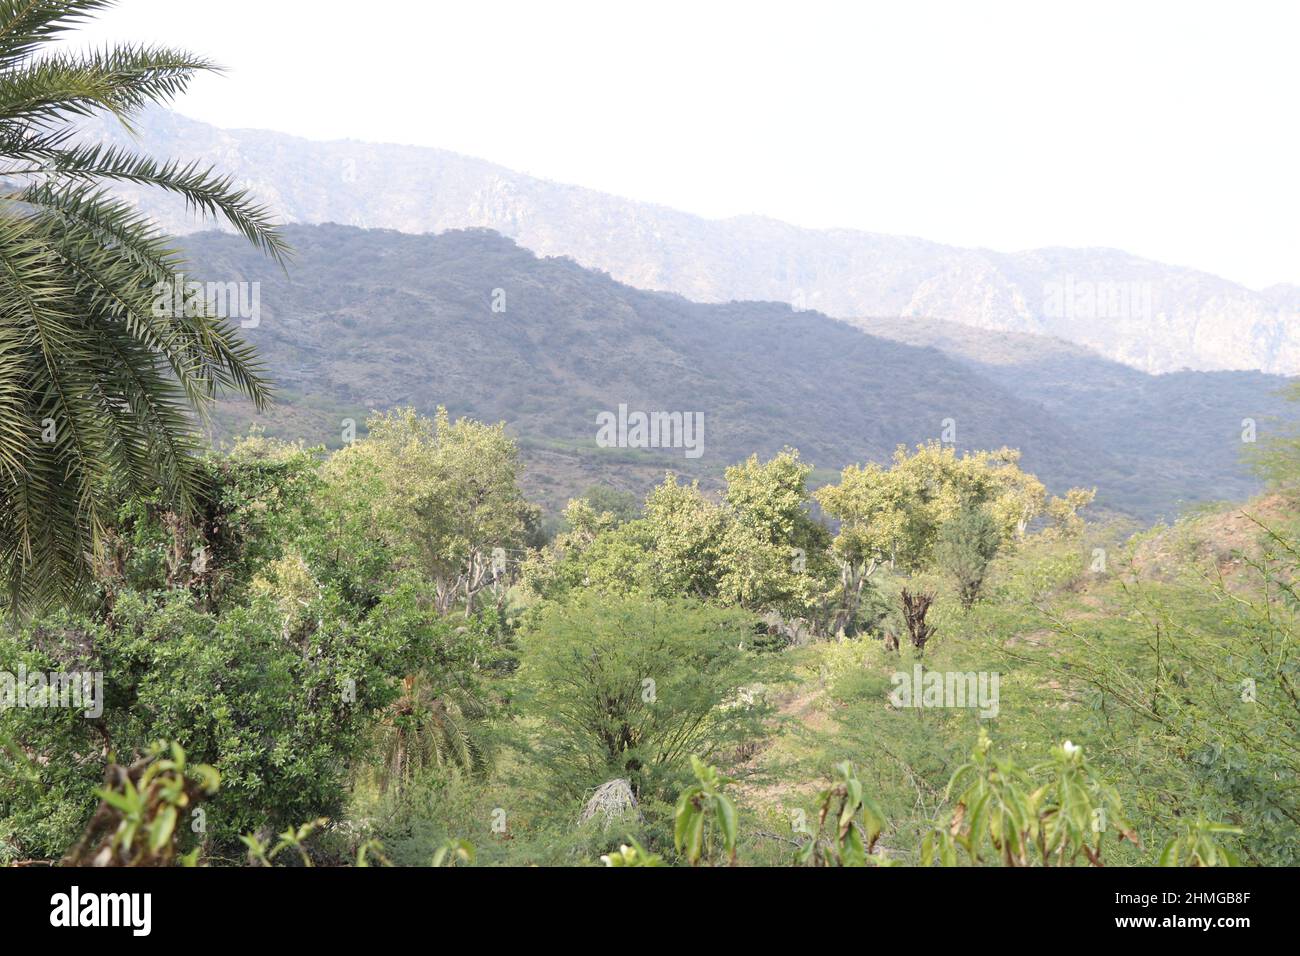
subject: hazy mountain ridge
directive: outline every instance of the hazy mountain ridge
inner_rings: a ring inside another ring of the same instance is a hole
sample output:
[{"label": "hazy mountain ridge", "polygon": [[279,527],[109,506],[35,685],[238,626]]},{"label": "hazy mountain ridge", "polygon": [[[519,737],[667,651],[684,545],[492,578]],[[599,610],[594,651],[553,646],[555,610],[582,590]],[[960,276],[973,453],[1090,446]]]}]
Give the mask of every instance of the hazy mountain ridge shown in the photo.
[{"label": "hazy mountain ridge", "polygon": [[[153,111],[140,123],[140,146],[151,152],[211,162],[231,173],[289,222],[329,222],[418,233],[473,227],[493,228],[541,255],[566,256],[639,288],[673,291],[695,301],[768,300],[786,302],[858,322],[861,316],[893,315],[937,318],[987,329],[1055,335],[1087,346],[1107,357],[1152,373],[1189,369],[1253,369],[1282,374],[1300,374],[1300,297],[1295,286],[1277,286],[1260,293],[1206,273],[1157,263],[1111,249],[1042,249],[1010,254],[952,247],[919,239],[845,230],[807,230],[757,216],[711,221],[679,211],[530,177],[491,163],[436,149],[346,141],[316,142],[266,131],[223,130],[164,111]],[[121,192],[176,233],[202,229],[180,204],[125,185]],[[90,137],[124,144],[125,133],[103,120],[89,122]],[[1063,299],[1061,290],[1103,290],[1099,295],[1079,294]]]},{"label": "hazy mountain ridge", "polygon": [[[794,444],[826,476],[850,462],[887,459],[896,446],[940,438],[944,418],[955,418],[959,448],[1019,447],[1027,464],[1058,493],[1073,484],[1099,487],[1099,506],[1146,517],[1171,513],[1183,502],[1249,494],[1256,486],[1239,463],[1241,417],[1283,414],[1286,402],[1272,394],[1282,380],[1256,374],[1227,390],[1209,373],[1189,373],[1189,395],[1167,393],[1178,377],[1150,376],[1038,336],[1029,339],[1043,354],[1021,350],[1022,366],[976,368],[970,357],[877,337],[832,318],[769,301],[701,305],[672,294],[640,291],[565,259],[539,258],[502,236],[481,229],[422,236],[338,226],[294,226],[287,233],[298,254],[287,275],[233,236],[209,232],[186,240],[198,274],[261,282],[261,323],[245,332],[265,357],[284,394],[267,421],[273,433],[337,446],[343,417],[362,421],[367,410],[409,403],[426,412],[443,403],[455,414],[508,422],[524,443],[529,492],[554,508],[596,480],[642,491],[668,468],[712,481],[731,463]],[[694,461],[678,450],[596,448],[596,415],[625,403],[632,409],[704,413],[706,454]],[[219,416],[226,436],[242,430],[255,418],[246,407],[226,403]],[[1080,379],[1081,362],[1098,363],[1073,394],[1052,383]],[[506,311],[492,311],[498,292]]]},{"label": "hazy mountain ridge", "polygon": [[1083,347],[1048,336],[987,331],[952,323],[911,318],[883,318],[866,321],[865,326],[872,333],[923,347],[932,347],[1020,397],[1040,405],[1088,435],[1102,436],[1108,453],[1130,463],[1136,473],[1151,476],[1133,484],[1135,499],[1153,514],[1162,510],[1155,488],[1177,500],[1177,469],[1204,475],[1218,473],[1227,477],[1227,485],[1201,491],[1208,497],[1228,499],[1250,495],[1254,485],[1245,479],[1241,461],[1244,445],[1222,439],[1242,429],[1246,419],[1254,420],[1259,436],[1266,437],[1296,414],[1286,399],[1292,379],[1253,371],[1182,371],[1153,376],[1109,360]]}]

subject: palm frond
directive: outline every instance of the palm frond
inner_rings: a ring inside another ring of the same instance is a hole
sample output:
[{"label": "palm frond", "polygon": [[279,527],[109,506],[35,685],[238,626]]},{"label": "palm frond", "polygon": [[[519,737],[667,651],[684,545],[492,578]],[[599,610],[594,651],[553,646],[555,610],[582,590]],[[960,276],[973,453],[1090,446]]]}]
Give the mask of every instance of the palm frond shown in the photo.
[{"label": "palm frond", "polygon": [[115,5],[115,0],[0,0],[0,69],[5,69],[29,57],[42,45],[58,39],[65,33],[84,24],[96,14]]},{"label": "palm frond", "polygon": [[59,53],[28,61],[4,72],[0,90],[0,119],[39,125],[65,123],[68,115],[90,116],[99,111],[109,111],[129,125],[130,114],[152,103],[166,103],[182,92],[197,72],[219,72],[217,65],[187,52],[144,46],[126,46],[88,53]]},{"label": "palm frond", "polygon": [[255,351],[229,320],[200,309],[159,309],[157,290],[179,282],[186,265],[173,240],[111,193],[112,183],[129,182],[181,195],[194,212],[226,219],[251,242],[283,264],[289,251],[266,210],[228,177],[194,162],[160,161],[122,149],[81,143],[72,119],[106,110],[128,125],[142,107],[174,98],[197,72],[214,70],[212,63],[186,52],[145,46],[123,46],[90,53],[41,53],[42,46],[110,4],[96,0],[0,0],[0,589],[0,604],[15,614],[57,599],[73,599],[85,583],[108,516],[122,496],[157,489],[174,509],[189,509],[197,496],[195,419],[203,421],[214,398],[230,388],[265,406],[271,391]]},{"label": "palm frond", "polygon": [[248,239],[280,263],[286,260],[290,250],[273,223],[273,218],[267,207],[252,200],[247,190],[235,188],[233,176],[218,173],[196,161],[185,163],[175,160],[162,162],[112,146],[81,144],[58,151],[42,166],[12,170],[0,175],[38,175],[97,182],[105,180],[129,182],[154,187],[183,197],[191,211],[210,217],[223,217]]}]

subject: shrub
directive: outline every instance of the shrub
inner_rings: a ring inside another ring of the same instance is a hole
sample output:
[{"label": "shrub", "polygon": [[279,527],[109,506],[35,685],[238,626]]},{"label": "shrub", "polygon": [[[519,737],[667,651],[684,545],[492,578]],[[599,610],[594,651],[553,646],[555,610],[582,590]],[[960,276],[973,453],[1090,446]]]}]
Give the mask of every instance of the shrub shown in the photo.
[{"label": "shrub", "polygon": [[984,508],[967,506],[941,528],[935,552],[936,560],[940,568],[956,580],[963,609],[970,609],[978,599],[990,565],[1000,546],[1001,536],[997,522]]},{"label": "shrub", "polygon": [[742,612],[705,606],[690,601],[583,593],[562,604],[545,604],[523,638],[522,684],[532,692],[526,708],[539,724],[538,752],[560,789],[573,797],[616,776],[627,778],[637,793],[667,789],[680,778],[690,754],[716,755],[759,734],[765,706],[741,690],[758,676],[759,656],[745,648],[753,633],[753,620]]},{"label": "shrub", "polygon": [[188,593],[177,590],[159,604],[129,591],[118,598],[111,624],[72,619],[38,625],[0,646],[0,669],[21,658],[31,669],[64,670],[78,653],[81,666],[104,673],[104,712],[93,721],[65,708],[9,710],[0,715],[2,730],[38,757],[36,778],[0,792],[0,838],[26,855],[59,856],[91,811],[90,788],[102,777],[105,761],[132,762],[157,739],[177,740],[193,760],[215,766],[221,773],[223,788],[206,806],[206,833],[218,848],[233,846],[239,834],[335,813],[342,803],[351,759],[358,753],[372,715],[395,698],[395,675],[437,655],[437,648],[455,638],[437,618],[412,612],[410,592],[398,588],[363,621],[350,620],[337,596],[328,590],[309,604],[300,624],[291,627],[272,596],[262,595],[219,615],[195,608]]}]

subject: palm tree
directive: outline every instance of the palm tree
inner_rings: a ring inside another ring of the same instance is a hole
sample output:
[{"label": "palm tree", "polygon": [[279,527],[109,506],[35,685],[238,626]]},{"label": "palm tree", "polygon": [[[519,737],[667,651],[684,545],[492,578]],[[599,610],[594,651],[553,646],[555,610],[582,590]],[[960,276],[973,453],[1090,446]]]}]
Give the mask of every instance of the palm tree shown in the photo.
[{"label": "palm tree", "polygon": [[184,263],[168,237],[107,191],[113,182],[144,184],[182,196],[193,211],[224,219],[281,264],[289,251],[265,210],[228,178],[195,163],[162,162],[118,148],[78,141],[77,119],[107,112],[127,126],[144,106],[171,101],[198,72],[216,70],[212,63],[183,51],[130,45],[81,54],[47,46],[107,6],[113,0],[0,0],[0,595],[0,603],[16,614],[53,598],[72,595],[84,582],[113,501],[123,494],[157,490],[178,512],[192,506],[198,490],[195,427],[216,395],[233,388],[263,408],[270,390],[254,352],[228,320],[209,314],[212,309],[159,309],[157,289],[176,283]]},{"label": "palm tree", "polygon": [[401,694],[391,706],[376,730],[381,764],[379,768],[379,789],[386,794],[391,787],[400,796],[409,785],[417,772],[431,766],[473,773],[482,771],[486,764],[485,755],[470,733],[470,726],[487,712],[484,702],[468,691],[439,693],[426,673],[417,673],[403,677]]}]

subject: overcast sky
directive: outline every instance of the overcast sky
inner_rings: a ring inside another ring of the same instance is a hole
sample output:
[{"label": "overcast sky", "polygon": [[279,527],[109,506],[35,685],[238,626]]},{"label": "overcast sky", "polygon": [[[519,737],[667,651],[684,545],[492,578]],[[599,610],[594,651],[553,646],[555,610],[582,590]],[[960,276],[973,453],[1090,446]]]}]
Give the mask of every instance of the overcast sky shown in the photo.
[{"label": "overcast sky", "polygon": [[537,175],[716,217],[754,213],[813,227],[847,227],[1008,251],[1045,245],[1112,246],[1164,261],[1201,268],[1255,287],[1300,279],[1300,118],[1297,109],[1300,3],[1097,2],[747,2],[420,0],[125,0],[82,35],[88,40],[132,39],[186,46],[229,67],[224,78],[202,79],[177,106],[184,114],[223,126],[273,129],[319,139],[346,138],[443,147]]}]

